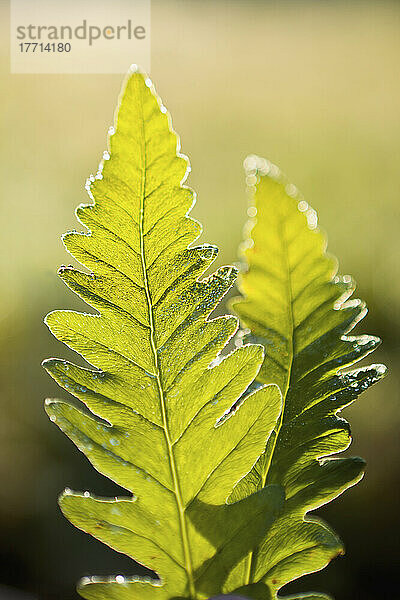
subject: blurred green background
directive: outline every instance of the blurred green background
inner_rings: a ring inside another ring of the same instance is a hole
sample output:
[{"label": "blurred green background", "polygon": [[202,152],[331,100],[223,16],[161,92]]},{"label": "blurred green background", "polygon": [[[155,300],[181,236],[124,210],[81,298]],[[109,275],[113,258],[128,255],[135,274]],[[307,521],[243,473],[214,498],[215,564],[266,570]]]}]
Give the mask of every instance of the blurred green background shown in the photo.
[{"label": "blurred green background", "polygon": [[[400,3],[383,1],[295,1],[261,2],[152,0],[152,77],[171,114],[193,168],[189,182],[199,195],[193,214],[205,224],[202,239],[222,247],[219,263],[235,262],[247,205],[242,165],[246,153],[263,154],[282,168],[319,213],[321,225],[329,232],[330,250],[341,259],[341,273],[351,273],[357,278],[359,294],[369,303],[370,315],[357,331],[380,335],[385,341],[372,360],[389,364],[390,376],[346,412],[355,437],[350,453],[362,455],[368,462],[367,476],[359,486],[320,512],[346,540],[347,553],[322,573],[305,577],[288,589],[331,591],[338,600],[394,599],[398,588],[399,448],[398,374],[400,314],[399,237],[400,80],[398,70],[400,54]],[[112,75],[9,75],[9,4],[1,0],[0,77],[1,152],[0,355],[1,400],[0,507],[0,554],[1,584],[23,590],[35,598],[73,600],[75,581],[85,574],[133,573],[133,564],[72,527],[60,514],[55,499],[64,486],[114,495],[118,488],[96,473],[66,438],[48,421],[42,408],[43,398],[60,393],[39,365],[47,356],[73,356],[48,333],[41,320],[50,309],[82,306],[54,275],[59,264],[71,262],[60,241],[60,233],[75,227],[74,207],[86,199],[84,179],[97,169],[123,77]],[[127,57],[127,68],[136,57]]]}]

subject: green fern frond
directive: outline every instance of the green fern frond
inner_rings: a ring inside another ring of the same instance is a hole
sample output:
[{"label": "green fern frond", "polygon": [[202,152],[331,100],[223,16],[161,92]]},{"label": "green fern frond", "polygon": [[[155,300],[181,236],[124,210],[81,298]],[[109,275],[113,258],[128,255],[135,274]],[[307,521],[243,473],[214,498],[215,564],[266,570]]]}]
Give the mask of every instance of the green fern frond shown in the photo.
[{"label": "green fern frond", "polygon": [[[365,462],[359,458],[339,458],[335,455],[347,449],[351,441],[349,424],[336,414],[356,399],[360,393],[383,377],[386,370],[382,364],[350,370],[345,369],[363,358],[377,347],[381,340],[365,335],[355,336],[348,334],[366,313],[365,304],[359,300],[349,300],[356,286],[350,277],[337,277],[337,261],[326,253],[326,238],[317,226],[317,216],[300,195],[294,186],[288,183],[276,166],[261,158],[249,156],[245,163],[253,203],[249,210],[251,218],[247,226],[247,238],[243,245],[244,269],[237,282],[242,297],[233,300],[231,306],[240,318],[243,329],[239,335],[238,346],[243,340],[261,343],[265,350],[265,359],[256,380],[261,383],[276,383],[282,389],[284,408],[264,453],[250,474],[239,483],[231,497],[236,501],[270,484],[280,484],[285,488],[286,499],[283,512],[274,523],[259,547],[238,565],[227,582],[228,586],[248,586],[243,593],[256,598],[276,598],[278,590],[287,583],[303,575],[323,568],[336,555],[344,553],[341,541],[328,525],[308,513],[331,501],[362,478]],[[311,594],[289,598],[323,599],[325,595]]]},{"label": "green fern frond", "polygon": [[109,135],[109,146],[96,176],[89,179],[87,188],[93,203],[77,207],[77,218],[87,229],[85,233],[69,232],[62,238],[67,249],[89,272],[61,267],[59,275],[70,288],[98,312],[94,314],[58,310],[47,315],[46,322],[52,333],[89,363],[86,369],[61,359],[47,359],[43,366],[58,383],[87,407],[83,410],[70,401],[48,400],[45,407],[51,419],[73,441],[99,471],[133,494],[130,498],[100,499],[88,493],[65,492],[60,499],[61,510],[74,525],[156,572],[161,581],[120,577],[83,579],[78,592],[87,599],[204,598],[221,590],[232,567],[259,543],[283,504],[282,486],[271,486],[232,506],[225,502],[237,482],[253,467],[275,425],[281,409],[281,395],[276,385],[266,386],[237,402],[259,371],[263,358],[263,347],[249,344],[211,365],[237,329],[236,317],[207,318],[235,281],[237,273],[233,267],[223,267],[205,279],[200,278],[217,256],[217,248],[209,245],[189,247],[200,234],[200,224],[187,216],[194,202],[193,191],[182,185],[188,173],[188,160],[179,153],[179,143],[168,114],[146,76],[136,71],[128,78],[121,97],[116,122]]}]

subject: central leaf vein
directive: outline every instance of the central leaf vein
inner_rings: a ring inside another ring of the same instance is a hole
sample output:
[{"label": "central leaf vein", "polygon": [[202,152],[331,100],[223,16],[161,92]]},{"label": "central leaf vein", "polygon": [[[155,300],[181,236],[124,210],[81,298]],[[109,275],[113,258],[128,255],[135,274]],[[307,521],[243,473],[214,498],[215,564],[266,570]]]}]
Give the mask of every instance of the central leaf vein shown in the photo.
[{"label": "central leaf vein", "polygon": [[[287,322],[288,334],[287,339],[290,346],[289,351],[289,363],[286,369],[287,373],[286,377],[285,388],[282,392],[282,407],[280,415],[275,428],[272,433],[266,450],[267,458],[261,477],[261,487],[265,487],[280,431],[283,423],[286,400],[290,382],[294,356],[294,326],[293,303],[293,292],[291,282],[291,276],[292,272],[290,268],[288,254],[290,245],[287,241],[285,227],[285,219],[281,217],[279,224],[280,233],[279,237],[282,242],[286,280],[287,286]],[[247,583],[252,582],[256,565],[257,549],[249,553],[247,568]]]},{"label": "central leaf vein", "polygon": [[142,108],[142,131],[143,165],[141,182],[140,201],[139,235],[140,237],[140,253],[146,299],[148,307],[150,330],[150,344],[152,349],[162,421],[162,424],[168,452],[168,456],[173,485],[173,489],[176,501],[179,516],[181,536],[185,565],[188,581],[189,593],[192,598],[196,597],[194,581],[193,569],[185,513],[185,508],[180,487],[178,474],[173,450],[173,446],[168,426],[166,403],[162,382],[162,378],[155,336],[155,331],[152,301],[148,278],[146,263],[144,243],[144,218],[145,186],[147,165],[146,156],[146,144],[144,128],[144,122],[143,105]]}]

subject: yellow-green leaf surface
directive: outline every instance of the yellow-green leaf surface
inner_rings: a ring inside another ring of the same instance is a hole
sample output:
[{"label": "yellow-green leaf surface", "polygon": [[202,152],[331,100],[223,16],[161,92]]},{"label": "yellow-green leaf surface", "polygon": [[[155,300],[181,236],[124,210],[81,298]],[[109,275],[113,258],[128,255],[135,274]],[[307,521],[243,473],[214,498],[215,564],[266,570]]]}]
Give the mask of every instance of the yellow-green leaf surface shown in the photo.
[{"label": "yellow-green leaf surface", "polygon": [[[302,575],[321,569],[334,557],[343,552],[342,543],[336,534],[320,520],[307,514],[333,499],[360,480],[363,474],[364,462],[358,458],[340,458],[332,456],[345,450],[351,442],[349,424],[336,413],[356,399],[359,394],[381,378],[385,372],[384,365],[374,365],[353,370],[344,370],[371,352],[381,342],[378,338],[366,335],[353,336],[348,334],[366,313],[365,304],[359,300],[349,300],[355,286],[350,277],[337,277],[337,261],[326,253],[326,238],[317,225],[317,216],[292,185],[288,183],[276,166],[261,158],[249,156],[245,163],[252,202],[246,240],[243,246],[244,267],[238,281],[241,297],[232,302],[233,309],[239,315],[243,328],[239,339],[261,343],[265,350],[265,360],[257,378],[260,383],[277,383],[282,391],[284,406],[281,416],[264,454],[250,474],[236,488],[232,498],[238,500],[268,484],[282,484],[286,494],[285,508],[257,550],[251,553],[235,570],[245,573],[255,597],[274,597],[283,585]],[[317,594],[300,598],[325,598]]]},{"label": "yellow-green leaf surface", "polygon": [[262,453],[281,411],[281,393],[276,385],[265,386],[255,392],[246,391],[262,365],[263,347],[249,344],[222,358],[218,356],[237,329],[236,317],[207,318],[238,275],[233,267],[223,267],[207,278],[200,279],[216,257],[217,248],[207,245],[188,247],[200,234],[200,224],[186,216],[194,201],[193,191],[182,185],[188,171],[187,159],[179,153],[179,144],[166,110],[155,93],[150,79],[136,71],[127,80],[122,93],[114,127],[109,132],[108,148],[96,176],[89,179],[87,187],[93,203],[77,207],[77,218],[88,230],[68,233],[63,238],[66,248],[88,271],[62,267],[58,273],[65,283],[97,312],[88,314],[65,310],[51,312],[45,321],[54,335],[87,360],[86,369],[61,359],[49,359],[43,364],[53,378],[81,403],[48,400],[45,407],[50,417],[86,455],[96,469],[130,492],[125,498],[101,499],[86,493],[65,492],[59,500],[63,513],[78,527],[154,571],[160,580],[141,580],[135,577],[88,578],[79,585],[79,593],[87,599],[204,598],[221,591],[232,568],[261,541],[283,504],[282,486],[272,485],[232,505],[225,503],[238,481],[249,472]]}]

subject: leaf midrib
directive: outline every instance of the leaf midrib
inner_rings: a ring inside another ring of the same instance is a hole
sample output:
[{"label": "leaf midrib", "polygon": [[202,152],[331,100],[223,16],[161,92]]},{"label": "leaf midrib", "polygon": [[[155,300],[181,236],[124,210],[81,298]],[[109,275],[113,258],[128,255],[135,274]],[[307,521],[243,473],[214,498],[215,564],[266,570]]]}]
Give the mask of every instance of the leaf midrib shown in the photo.
[{"label": "leaf midrib", "polygon": [[192,562],[185,513],[185,509],[182,497],[170,433],[169,432],[166,410],[166,403],[161,378],[155,335],[153,308],[148,278],[146,263],[144,244],[145,235],[144,230],[144,208],[146,173],[147,163],[146,144],[144,122],[143,102],[141,100],[142,148],[142,157],[143,161],[142,172],[140,196],[139,233],[140,241],[140,253],[144,286],[149,315],[150,335],[150,344],[152,350],[162,419],[163,429],[168,450],[168,455],[175,497],[180,521],[181,539],[183,549],[185,568],[187,574],[190,597],[196,598]]},{"label": "leaf midrib", "polygon": [[[294,326],[293,303],[293,292],[291,282],[291,271],[288,259],[288,253],[291,242],[286,241],[285,220],[284,216],[280,213],[279,220],[280,239],[282,240],[282,244],[285,268],[288,298],[287,307],[287,321],[290,328],[288,341],[290,345],[290,361],[286,369],[286,383],[285,388],[282,392],[282,409],[276,426],[271,435],[272,441],[268,458],[261,481],[262,488],[265,487],[270,467],[273,459],[278,438],[283,423],[286,404],[286,400],[289,388],[295,351],[294,346]],[[254,575],[255,561],[257,556],[258,548],[249,553],[247,569],[247,584],[251,583]]]}]

